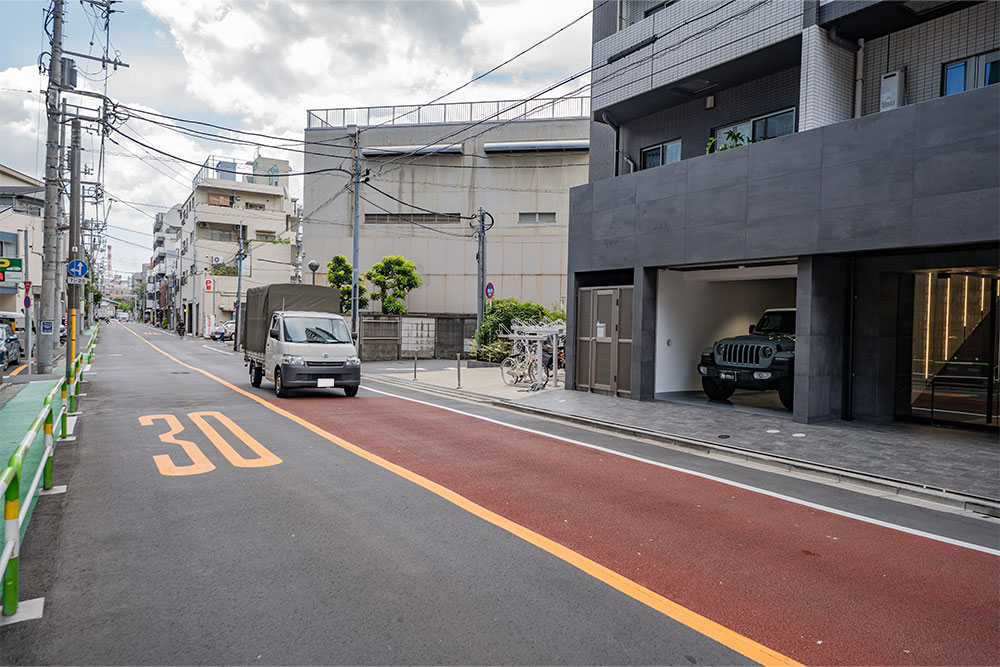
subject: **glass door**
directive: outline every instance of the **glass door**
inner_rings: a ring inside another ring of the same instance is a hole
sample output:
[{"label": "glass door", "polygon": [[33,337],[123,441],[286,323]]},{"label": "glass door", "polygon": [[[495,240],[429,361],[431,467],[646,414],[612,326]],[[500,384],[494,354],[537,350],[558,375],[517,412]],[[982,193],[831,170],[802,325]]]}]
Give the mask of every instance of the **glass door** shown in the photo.
[{"label": "glass door", "polygon": [[915,274],[909,403],[910,415],[934,422],[997,427],[1000,408],[998,366],[1000,355],[1000,333],[997,326],[998,283],[996,270],[956,269]]}]

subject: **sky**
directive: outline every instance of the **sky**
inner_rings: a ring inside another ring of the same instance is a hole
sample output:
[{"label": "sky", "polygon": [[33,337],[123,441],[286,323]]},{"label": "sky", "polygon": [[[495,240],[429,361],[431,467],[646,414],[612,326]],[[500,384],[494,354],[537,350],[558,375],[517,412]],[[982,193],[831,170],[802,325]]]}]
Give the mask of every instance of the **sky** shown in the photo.
[{"label": "sky", "polygon": [[[147,111],[301,141],[307,109],[427,103],[497,65],[591,10],[591,0],[398,0],[393,2],[333,0],[127,0],[115,4],[110,25],[110,49],[125,64],[107,78],[107,95],[117,103]],[[43,29],[43,14],[50,3],[33,0],[0,0],[0,163],[40,180],[44,178],[45,120],[42,94],[48,78],[39,72],[39,59],[47,64],[48,39]],[[151,255],[153,216],[188,197],[196,168],[149,151],[115,134],[120,146],[106,142],[105,190],[113,199],[108,217],[114,272],[135,272]],[[443,101],[512,100],[524,98],[590,65],[591,23],[589,15],[548,42]],[[212,154],[249,160],[256,149],[200,140],[132,117],[122,128],[132,136],[166,152],[199,163]],[[64,50],[101,56],[105,39],[103,25],[81,0],[65,0]],[[76,56],[80,89],[104,93],[105,75],[99,64]],[[84,133],[84,165],[96,170],[100,136]],[[263,148],[260,154],[290,160],[293,172],[302,168],[301,155]],[[289,195],[301,198],[301,177],[293,177]],[[564,94],[588,80],[584,78],[544,96]],[[71,103],[94,104],[81,96],[68,96]],[[85,207],[85,218],[94,216],[93,206]]]}]

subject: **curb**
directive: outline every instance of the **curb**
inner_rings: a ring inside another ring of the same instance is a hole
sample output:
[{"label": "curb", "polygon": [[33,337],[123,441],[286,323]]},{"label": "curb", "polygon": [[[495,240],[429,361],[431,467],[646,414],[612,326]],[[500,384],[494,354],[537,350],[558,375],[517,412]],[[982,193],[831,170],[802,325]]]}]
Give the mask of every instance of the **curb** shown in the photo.
[{"label": "curb", "polygon": [[853,484],[870,490],[887,491],[903,498],[924,500],[960,510],[1000,518],[1000,500],[955,492],[945,489],[803,460],[720,444],[714,442],[614,423],[583,416],[552,412],[512,401],[478,393],[461,391],[384,375],[362,375],[373,380],[416,390],[485,404],[531,415],[589,427],[606,432],[649,440],[659,444],[686,451],[760,465],[781,472],[801,472],[821,481]]}]

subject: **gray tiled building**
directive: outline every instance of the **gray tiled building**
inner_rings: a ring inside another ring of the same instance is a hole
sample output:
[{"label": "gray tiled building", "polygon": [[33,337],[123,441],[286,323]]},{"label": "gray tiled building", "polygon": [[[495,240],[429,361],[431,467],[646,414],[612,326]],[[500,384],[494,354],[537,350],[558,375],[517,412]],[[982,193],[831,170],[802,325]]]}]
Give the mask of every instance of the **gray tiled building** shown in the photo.
[{"label": "gray tiled building", "polygon": [[720,338],[744,333],[765,307],[797,308],[793,414],[796,421],[924,419],[996,427],[999,407],[997,281],[1000,269],[1000,100],[1000,20],[1000,3],[864,0],[675,0],[595,3],[589,183],[570,191],[568,387],[647,400],[681,395],[701,388],[698,363],[702,351]]}]

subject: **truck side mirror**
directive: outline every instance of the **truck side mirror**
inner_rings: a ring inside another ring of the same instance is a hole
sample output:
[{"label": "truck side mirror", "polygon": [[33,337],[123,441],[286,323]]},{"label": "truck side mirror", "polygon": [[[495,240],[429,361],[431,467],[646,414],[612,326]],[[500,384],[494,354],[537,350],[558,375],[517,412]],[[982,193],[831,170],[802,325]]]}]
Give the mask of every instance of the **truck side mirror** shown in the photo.
[{"label": "truck side mirror", "polygon": [[274,328],[269,330],[269,337],[273,339],[278,340],[279,336],[278,328]]},{"label": "truck side mirror", "polygon": [[752,323],[749,327],[749,334],[752,335],[755,333],[755,325],[753,324]]}]

